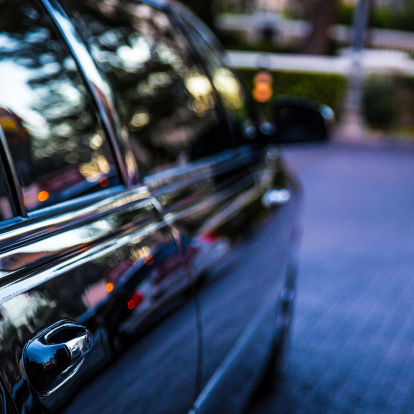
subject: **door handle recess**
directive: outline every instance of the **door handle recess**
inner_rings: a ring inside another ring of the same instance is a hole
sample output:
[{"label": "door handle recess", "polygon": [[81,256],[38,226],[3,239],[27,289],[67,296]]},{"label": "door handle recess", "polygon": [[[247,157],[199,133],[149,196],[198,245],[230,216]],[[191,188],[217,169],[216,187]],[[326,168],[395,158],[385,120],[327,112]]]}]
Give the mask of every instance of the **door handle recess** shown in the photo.
[{"label": "door handle recess", "polygon": [[76,374],[93,345],[93,338],[91,332],[86,328],[76,323],[61,321],[42,331],[33,339],[26,344],[23,351],[22,362],[22,372],[24,377],[38,394],[42,396],[48,396],[59,388]]}]

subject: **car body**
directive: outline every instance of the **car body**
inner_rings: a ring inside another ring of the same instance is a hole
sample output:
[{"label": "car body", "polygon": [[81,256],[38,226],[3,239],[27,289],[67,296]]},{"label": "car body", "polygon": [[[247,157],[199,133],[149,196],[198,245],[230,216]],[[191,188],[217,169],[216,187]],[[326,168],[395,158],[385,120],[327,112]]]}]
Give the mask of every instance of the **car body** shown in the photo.
[{"label": "car body", "polygon": [[0,172],[0,389],[0,413],[64,412],[69,413],[120,412],[167,413],[235,413],[241,410],[287,333],[295,284],[294,246],[298,240],[297,217],[298,185],[284,165],[275,136],[263,133],[262,118],[238,79],[223,61],[223,52],[210,32],[183,7],[172,2],[136,1],[17,0],[0,2],[0,131],[2,168]]}]

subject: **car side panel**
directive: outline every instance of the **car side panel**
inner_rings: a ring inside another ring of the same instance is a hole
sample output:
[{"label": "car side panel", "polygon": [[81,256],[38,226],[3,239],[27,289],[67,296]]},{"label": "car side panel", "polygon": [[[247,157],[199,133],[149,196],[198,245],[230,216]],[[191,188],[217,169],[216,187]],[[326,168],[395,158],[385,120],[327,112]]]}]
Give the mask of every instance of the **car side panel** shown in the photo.
[{"label": "car side panel", "polygon": [[[233,140],[239,144],[233,159],[240,161],[240,166],[228,170],[225,180],[216,179],[215,194],[226,194],[207,211],[204,206],[207,202],[199,203],[198,214],[205,212],[202,221],[196,222],[197,208],[191,214],[177,221],[185,236],[190,234],[188,244],[193,250],[202,245],[201,240],[222,250],[222,255],[211,254],[204,258],[204,268],[199,267],[197,254],[192,253],[188,259],[188,265],[194,279],[200,279],[197,288],[197,299],[200,310],[203,335],[203,373],[201,383],[202,391],[196,403],[195,409],[201,412],[239,412],[260,372],[263,365],[268,359],[275,338],[277,321],[281,310],[280,296],[285,288],[291,288],[292,281],[287,278],[290,256],[290,246],[295,230],[297,184],[286,169],[278,149],[271,145],[267,146],[258,126],[261,118],[252,109],[251,98],[237,78],[224,64],[222,53],[213,35],[184,8],[178,7],[170,10],[178,26],[187,34],[195,53],[204,64],[209,73],[221,101],[221,105],[233,133]],[[262,352],[254,353],[250,347],[250,341],[260,341]],[[226,85],[220,82],[224,75],[227,80]]]},{"label": "car side panel", "polygon": [[[197,413],[209,413],[243,412],[244,407],[269,363],[275,342],[278,338],[282,314],[281,294],[287,287],[290,262],[290,243],[294,229],[296,202],[293,193],[288,205],[263,208],[262,212],[256,212],[257,216],[261,216],[261,222],[240,223],[241,237],[221,262],[212,266],[198,286],[198,300],[202,317],[201,321],[203,329],[203,365],[202,392],[195,405]],[[243,216],[244,211],[239,211],[239,216]]]},{"label": "car side panel", "polygon": [[1,379],[0,377],[0,413],[3,414],[15,414],[15,411],[5,388]]},{"label": "car side panel", "polygon": [[[182,413],[190,408],[194,395],[197,355],[197,332],[191,295],[188,290],[188,280],[180,253],[168,229],[156,212],[147,189],[143,187],[132,191],[124,192],[79,210],[56,215],[3,233],[1,238],[0,255],[2,269],[0,280],[0,326],[2,341],[0,346],[1,374],[18,410],[30,413],[45,411],[55,412],[66,404],[67,412],[108,413],[134,411],[169,412],[172,404]],[[38,395],[22,374],[21,363],[25,345],[40,332],[61,321],[73,321],[92,331],[94,346],[75,376],[47,398]]]},{"label": "car side panel", "polygon": [[[167,217],[177,225],[185,236],[186,243],[187,261],[193,280],[198,280],[197,297],[200,306],[203,335],[203,372],[201,386],[205,386],[260,307],[264,297],[271,290],[280,293],[285,285],[289,256],[290,241],[294,230],[295,207],[295,192],[293,184],[277,161],[269,159],[260,163],[252,158],[242,156],[246,163],[243,167],[244,177],[234,174],[232,185],[222,189],[217,188],[213,194],[203,191],[198,204],[177,217],[172,214]],[[272,194],[290,194],[290,198],[277,200],[269,203],[267,199]],[[277,294],[274,300],[275,319],[278,300]]]}]

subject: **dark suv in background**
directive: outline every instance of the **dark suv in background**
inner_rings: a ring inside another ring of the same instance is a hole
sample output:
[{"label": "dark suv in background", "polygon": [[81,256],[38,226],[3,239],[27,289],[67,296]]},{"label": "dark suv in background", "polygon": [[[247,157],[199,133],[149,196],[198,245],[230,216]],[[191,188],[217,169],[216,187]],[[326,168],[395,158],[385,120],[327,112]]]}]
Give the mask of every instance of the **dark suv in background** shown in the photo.
[{"label": "dark suv in background", "polygon": [[0,281],[0,413],[66,412],[71,413],[235,413],[241,410],[264,371],[279,362],[290,322],[295,280],[292,246],[296,240],[297,185],[285,167],[276,144],[288,141],[320,140],[327,137],[326,121],[330,113],[303,102],[282,99],[274,107],[274,126],[265,123],[235,74],[223,64],[223,51],[205,27],[177,3],[159,1],[101,0],[0,0]]}]

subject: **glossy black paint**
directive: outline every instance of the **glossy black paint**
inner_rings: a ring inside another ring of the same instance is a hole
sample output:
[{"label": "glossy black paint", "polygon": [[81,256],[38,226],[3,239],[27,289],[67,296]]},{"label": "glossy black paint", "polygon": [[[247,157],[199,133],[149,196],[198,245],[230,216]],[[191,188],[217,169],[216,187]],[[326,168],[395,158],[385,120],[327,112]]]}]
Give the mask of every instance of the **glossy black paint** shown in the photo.
[{"label": "glossy black paint", "polygon": [[[34,73],[32,82],[28,76],[12,77],[16,90],[27,88],[43,95],[44,105],[35,107],[26,95],[7,96],[0,117],[1,154],[6,178],[5,198],[0,198],[1,221],[0,244],[0,371],[3,410],[29,413],[56,412],[237,413],[242,409],[272,355],[287,318],[286,298],[293,298],[295,277],[290,271],[296,235],[297,184],[286,169],[278,148],[260,133],[260,118],[238,78],[223,64],[222,51],[206,28],[199,28],[196,19],[181,6],[163,2],[105,1],[45,0],[39,3],[18,0],[14,3],[0,2],[1,33],[19,53],[0,55],[0,80],[12,75],[7,65],[21,65],[19,70]],[[50,167],[50,156],[57,158],[56,175],[33,184],[34,175]],[[26,32],[12,31],[14,7]],[[60,67],[52,64],[58,49],[62,55]],[[68,102],[64,112],[59,93],[65,94]],[[90,190],[77,192],[81,184],[92,183]],[[45,136],[59,144],[46,146]],[[79,84],[73,90],[63,82]]]},{"label": "glossy black paint", "polygon": [[22,362],[22,370],[25,378],[36,393],[43,396],[49,396],[71,378],[77,372],[87,354],[91,351],[93,344],[93,338],[91,332],[81,325],[65,321],[61,321],[48,329],[39,333],[35,338],[27,343],[23,351]]},{"label": "glossy black paint", "polygon": [[286,97],[282,97],[275,100],[274,105],[274,121],[276,128],[274,139],[281,143],[289,143],[320,142],[328,140],[334,120],[334,114],[331,108],[325,105],[319,104],[313,101],[299,98]]}]

